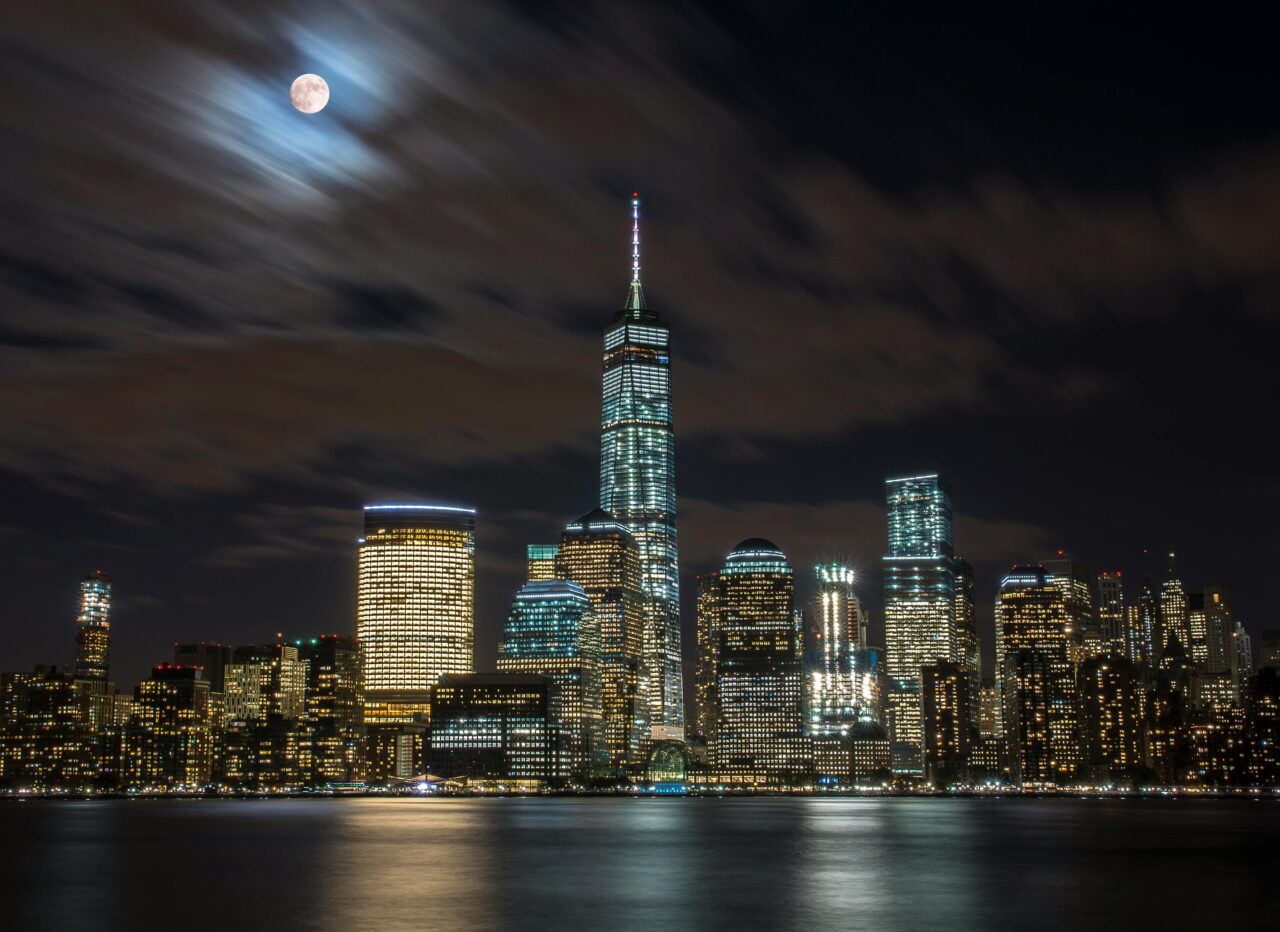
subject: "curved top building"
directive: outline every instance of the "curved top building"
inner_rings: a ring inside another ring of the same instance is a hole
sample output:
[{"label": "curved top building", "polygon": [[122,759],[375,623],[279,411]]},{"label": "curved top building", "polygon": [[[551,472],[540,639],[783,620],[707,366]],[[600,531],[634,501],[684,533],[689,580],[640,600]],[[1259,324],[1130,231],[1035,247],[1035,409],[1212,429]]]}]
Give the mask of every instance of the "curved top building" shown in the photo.
[{"label": "curved top building", "polygon": [[364,510],[364,536],[359,543],[357,630],[364,671],[367,720],[404,721],[429,710],[429,693],[441,675],[473,671],[475,551],[475,509],[433,504],[368,505]]}]

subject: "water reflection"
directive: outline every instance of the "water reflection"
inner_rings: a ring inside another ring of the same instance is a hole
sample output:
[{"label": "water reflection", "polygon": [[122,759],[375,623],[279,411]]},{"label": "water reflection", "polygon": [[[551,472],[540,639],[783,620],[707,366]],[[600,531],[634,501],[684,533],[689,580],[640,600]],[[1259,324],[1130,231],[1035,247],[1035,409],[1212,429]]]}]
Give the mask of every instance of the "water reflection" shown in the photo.
[{"label": "water reflection", "polygon": [[990,800],[986,799],[413,799],[164,801],[0,804],[0,875],[11,889],[0,901],[0,927],[7,930],[302,929],[324,932],[424,930],[523,930],[912,929],[1127,928],[1270,927],[1280,900],[1274,878],[1280,865],[1280,804],[1214,801]]}]

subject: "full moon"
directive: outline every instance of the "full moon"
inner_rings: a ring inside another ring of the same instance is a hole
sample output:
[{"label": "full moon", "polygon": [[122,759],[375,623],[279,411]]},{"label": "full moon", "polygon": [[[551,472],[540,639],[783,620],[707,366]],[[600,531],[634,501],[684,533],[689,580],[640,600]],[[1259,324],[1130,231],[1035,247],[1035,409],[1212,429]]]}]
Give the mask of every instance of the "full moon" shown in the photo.
[{"label": "full moon", "polygon": [[298,76],[293,82],[290,89],[291,104],[299,111],[306,114],[315,114],[322,110],[328,103],[330,92],[327,82],[321,77],[315,74],[308,73]]}]

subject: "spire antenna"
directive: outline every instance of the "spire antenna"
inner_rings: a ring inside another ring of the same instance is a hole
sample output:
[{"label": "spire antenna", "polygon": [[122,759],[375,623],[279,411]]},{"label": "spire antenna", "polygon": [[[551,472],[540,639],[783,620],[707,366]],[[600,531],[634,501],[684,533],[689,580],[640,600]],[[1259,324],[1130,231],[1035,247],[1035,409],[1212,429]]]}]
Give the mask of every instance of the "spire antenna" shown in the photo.
[{"label": "spire antenna", "polygon": [[640,251],[639,228],[639,210],[640,202],[638,192],[633,192],[632,202],[633,224],[632,249],[632,281],[638,283],[640,279]]}]

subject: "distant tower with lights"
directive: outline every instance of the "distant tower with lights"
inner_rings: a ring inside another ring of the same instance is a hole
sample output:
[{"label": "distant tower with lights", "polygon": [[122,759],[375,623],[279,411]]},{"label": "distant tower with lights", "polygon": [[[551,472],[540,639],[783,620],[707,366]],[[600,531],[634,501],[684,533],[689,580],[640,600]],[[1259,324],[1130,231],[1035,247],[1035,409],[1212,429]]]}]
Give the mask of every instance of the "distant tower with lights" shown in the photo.
[{"label": "distant tower with lights", "polygon": [[632,277],[623,306],[604,336],[600,506],[630,530],[640,553],[641,585],[645,598],[644,653],[649,695],[649,721],[654,738],[683,738],[685,724],[681,659],[673,429],[669,361],[669,330],[646,304],[640,278],[639,229],[639,194],[632,198]]},{"label": "distant tower with lights", "polygon": [[112,595],[112,580],[100,570],[96,570],[81,581],[79,609],[77,617],[77,646],[75,668],[76,679],[105,683],[109,678],[110,622]]}]

